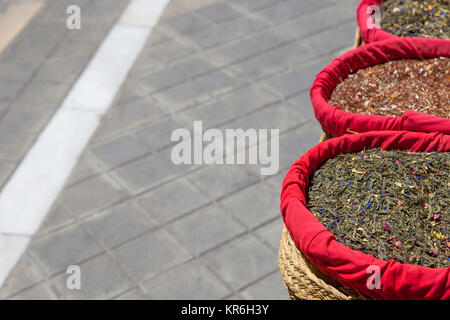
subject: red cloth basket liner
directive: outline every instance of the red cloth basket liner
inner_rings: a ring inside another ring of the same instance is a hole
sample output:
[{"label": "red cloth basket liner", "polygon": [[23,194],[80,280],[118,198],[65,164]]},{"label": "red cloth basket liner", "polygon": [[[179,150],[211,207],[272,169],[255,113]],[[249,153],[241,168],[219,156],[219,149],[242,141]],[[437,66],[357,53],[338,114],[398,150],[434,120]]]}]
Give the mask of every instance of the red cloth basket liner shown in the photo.
[{"label": "red cloth basket liner", "polygon": [[349,51],[334,60],[318,74],[312,86],[310,93],[315,116],[324,130],[334,136],[339,136],[347,133],[386,130],[397,130],[430,132],[435,131],[450,134],[450,119],[430,115],[410,110],[400,117],[392,117],[376,115],[366,115],[347,112],[327,103],[332,92],[339,82],[350,74],[358,70],[389,61],[407,58],[423,60],[438,57],[450,57],[450,40],[442,39],[408,38],[398,38],[389,40],[380,41],[365,45]]},{"label": "red cloth basket liner", "polygon": [[357,13],[356,11],[357,19],[357,23],[360,30],[361,37],[365,43],[369,43],[383,40],[394,39],[399,39],[400,37],[391,34],[379,28],[369,28],[368,23],[373,26],[374,22],[372,15],[373,11],[368,8],[374,6],[380,6],[380,3],[385,0],[362,0],[357,8]]},{"label": "red cloth basket liner", "polygon": [[[380,147],[384,150],[392,149],[431,152],[450,152],[450,136],[435,132],[431,133],[400,131],[381,131],[379,132],[369,132],[355,135],[349,134],[320,143],[311,149],[292,165],[284,179],[281,194],[281,211],[284,222],[295,244],[309,260],[326,274],[338,281],[343,285],[374,299],[450,299],[450,268],[432,268],[415,265],[403,264],[394,260],[385,261],[346,246],[336,241],[332,233],[326,229],[306,207],[306,195],[311,175],[323,162],[342,153],[357,152],[366,149]],[[381,273],[381,289],[369,289],[366,283],[371,274],[368,273],[368,266],[379,266]]]}]

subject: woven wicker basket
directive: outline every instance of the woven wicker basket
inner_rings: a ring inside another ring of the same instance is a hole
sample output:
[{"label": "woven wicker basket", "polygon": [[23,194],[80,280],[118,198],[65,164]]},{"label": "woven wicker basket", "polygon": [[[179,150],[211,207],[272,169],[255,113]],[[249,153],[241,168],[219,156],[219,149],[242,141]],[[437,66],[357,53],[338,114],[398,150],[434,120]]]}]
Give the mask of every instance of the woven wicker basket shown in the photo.
[{"label": "woven wicker basket", "polygon": [[[356,300],[354,299],[362,300],[367,298],[356,292],[343,286],[335,280],[326,275],[309,261],[297,247],[291,237],[285,226],[283,228],[278,256],[280,272],[283,278],[284,284],[288,291],[288,296],[289,300]],[[319,143],[331,138],[329,134],[322,130],[322,134]]]},{"label": "woven wicker basket", "polygon": [[308,260],[296,246],[286,228],[284,226],[280,243],[279,256],[278,255],[280,272],[284,281],[284,284],[288,291],[288,296],[289,300],[352,300],[357,299],[361,300],[367,298],[352,290],[344,287],[336,281],[326,275],[311,263]]}]

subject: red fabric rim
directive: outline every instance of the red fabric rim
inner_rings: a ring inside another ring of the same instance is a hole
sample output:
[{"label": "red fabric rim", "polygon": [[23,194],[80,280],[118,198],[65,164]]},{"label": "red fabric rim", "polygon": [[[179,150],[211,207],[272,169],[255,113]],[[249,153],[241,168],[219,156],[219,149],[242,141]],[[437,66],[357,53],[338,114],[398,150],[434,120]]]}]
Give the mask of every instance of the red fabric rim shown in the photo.
[{"label": "red fabric rim", "polygon": [[[431,152],[450,152],[450,136],[439,133],[429,133],[398,131],[384,131],[350,135],[350,134],[328,140],[317,145],[311,149],[292,165],[284,179],[281,194],[281,211],[284,222],[293,240],[306,257],[326,274],[335,279],[347,287],[352,288],[369,297],[377,299],[450,299],[450,267],[443,269],[404,264],[392,260],[386,261],[350,248],[336,241],[332,233],[323,226],[306,207],[306,193],[310,175],[325,161],[340,153],[357,152],[364,149],[379,147],[385,150],[394,149]],[[381,273],[381,289],[369,289],[366,284],[368,277],[368,267],[374,265],[379,266]]]},{"label": "red fabric rim", "polygon": [[370,10],[368,13],[368,8],[371,6],[380,6],[380,3],[385,0],[362,0],[357,8],[357,23],[360,30],[361,36],[365,43],[370,43],[378,41],[386,40],[391,39],[400,39],[401,37],[396,36],[389,33],[381,29],[373,28],[369,29],[367,25],[369,21],[373,23],[373,18],[371,17]]},{"label": "red fabric rim", "polygon": [[339,136],[351,132],[359,133],[368,131],[393,130],[398,130],[431,132],[435,131],[450,134],[450,119],[442,118],[410,110],[400,117],[393,117],[374,115],[368,115],[346,112],[329,104],[328,99],[337,84],[351,73],[364,68],[389,61],[405,58],[424,59],[439,57],[450,57],[450,40],[442,39],[408,38],[397,38],[389,40],[374,42],[349,51],[334,60],[318,74],[312,86],[310,93],[315,115],[324,130],[334,136]]}]

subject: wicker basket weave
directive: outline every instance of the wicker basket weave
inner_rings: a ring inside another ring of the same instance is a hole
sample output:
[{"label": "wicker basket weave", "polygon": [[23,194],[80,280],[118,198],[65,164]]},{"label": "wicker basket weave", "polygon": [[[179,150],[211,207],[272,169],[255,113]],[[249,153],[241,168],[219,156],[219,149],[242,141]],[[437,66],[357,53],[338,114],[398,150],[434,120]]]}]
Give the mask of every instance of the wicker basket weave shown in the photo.
[{"label": "wicker basket weave", "polygon": [[336,281],[326,275],[310,262],[308,260],[296,246],[286,228],[284,226],[280,243],[279,256],[278,255],[280,272],[284,281],[284,284],[288,291],[288,296],[289,300],[342,300],[367,299],[358,293],[350,289],[344,287]]}]

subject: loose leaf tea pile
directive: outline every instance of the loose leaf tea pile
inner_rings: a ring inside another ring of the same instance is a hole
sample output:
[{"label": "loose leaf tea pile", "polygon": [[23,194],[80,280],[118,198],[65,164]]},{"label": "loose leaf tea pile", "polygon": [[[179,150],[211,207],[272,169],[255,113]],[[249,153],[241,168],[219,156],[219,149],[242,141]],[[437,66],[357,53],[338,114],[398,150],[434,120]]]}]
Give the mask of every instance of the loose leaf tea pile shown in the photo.
[{"label": "loose leaf tea pile", "polygon": [[404,37],[427,37],[449,39],[450,37],[449,19],[450,9],[450,0],[388,0],[381,3],[381,28],[386,31],[394,35]]},{"label": "loose leaf tea pile", "polygon": [[377,148],[356,153],[342,154],[324,163],[312,176],[308,193],[308,208],[336,238],[336,240],[352,248],[385,260],[393,259],[406,264],[413,264],[431,267],[444,268],[450,265],[449,215],[450,205],[450,152],[440,153],[433,153],[398,151],[384,151]]},{"label": "loose leaf tea pile", "polygon": [[423,60],[407,59],[390,61],[382,64],[359,70],[341,81],[332,92],[329,103],[348,112],[389,116],[400,116],[409,110],[413,110],[441,117],[448,118],[450,114],[450,58],[440,58]]}]

